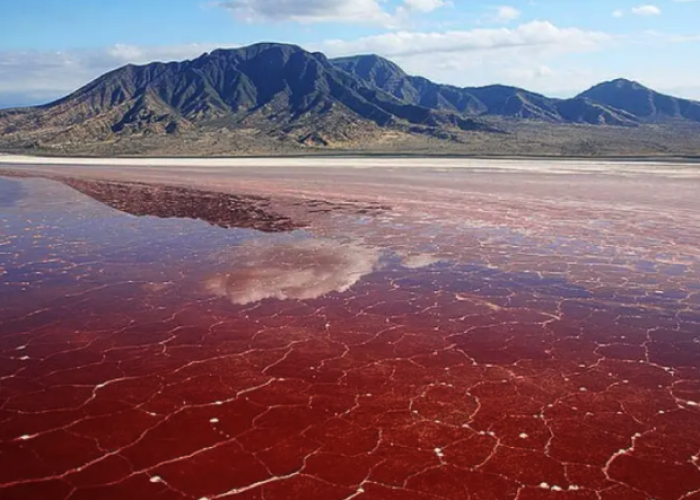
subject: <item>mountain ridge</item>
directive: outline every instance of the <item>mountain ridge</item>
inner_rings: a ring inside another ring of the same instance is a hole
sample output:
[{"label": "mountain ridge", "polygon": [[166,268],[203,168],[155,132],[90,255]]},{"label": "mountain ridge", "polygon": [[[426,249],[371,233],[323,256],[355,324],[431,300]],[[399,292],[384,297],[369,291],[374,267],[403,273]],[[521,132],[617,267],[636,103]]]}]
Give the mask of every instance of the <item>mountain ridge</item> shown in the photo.
[{"label": "mountain ridge", "polygon": [[[634,126],[647,121],[644,117],[635,115],[631,106],[626,106],[619,95],[603,100],[596,98],[598,88],[619,87],[624,83],[627,87],[642,90],[656,96],[669,98],[681,103],[680,108],[694,110],[682,117],[700,122],[700,112],[695,112],[695,106],[700,106],[698,102],[663,95],[633,81],[620,78],[599,84],[571,98],[565,99],[549,97],[517,87],[497,84],[478,87],[461,87],[433,82],[423,77],[409,75],[392,62],[374,54],[367,54],[333,59],[330,60],[360,78],[391,93],[396,97],[411,100],[426,106],[448,109],[477,116],[492,115],[530,119],[539,119],[572,123],[602,124],[624,126]],[[376,66],[386,70],[393,67],[395,71],[391,78],[385,75],[382,82],[376,79]]]},{"label": "mountain ridge", "polygon": [[436,83],[419,76],[410,76],[393,61],[371,54],[330,59],[320,52],[309,52],[296,45],[264,42],[236,49],[218,49],[190,60],[122,66],[101,76],[63,98],[35,107],[0,110],[0,149],[56,148],[60,150],[76,149],[81,143],[124,144],[148,137],[186,137],[216,141],[218,137],[236,142],[230,147],[246,147],[246,142],[260,144],[260,148],[292,147],[311,148],[353,147],[364,143],[421,140],[467,144],[487,134],[513,134],[508,129],[516,124],[549,127],[577,125],[634,128],[649,125],[681,122],[689,124],[700,123],[700,103],[661,94],[630,80],[618,79],[601,83],[570,99],[557,99],[513,86],[460,87]]}]

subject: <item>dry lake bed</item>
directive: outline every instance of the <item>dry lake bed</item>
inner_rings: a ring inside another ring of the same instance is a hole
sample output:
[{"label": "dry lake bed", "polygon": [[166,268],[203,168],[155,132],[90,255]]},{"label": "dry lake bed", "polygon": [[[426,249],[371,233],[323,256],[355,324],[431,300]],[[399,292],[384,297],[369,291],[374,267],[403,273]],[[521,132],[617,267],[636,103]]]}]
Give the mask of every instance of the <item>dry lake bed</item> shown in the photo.
[{"label": "dry lake bed", "polygon": [[0,156],[0,499],[5,500],[184,499],[281,500],[700,500],[700,164],[671,162],[360,158],[196,160],[140,160],[42,159]]}]

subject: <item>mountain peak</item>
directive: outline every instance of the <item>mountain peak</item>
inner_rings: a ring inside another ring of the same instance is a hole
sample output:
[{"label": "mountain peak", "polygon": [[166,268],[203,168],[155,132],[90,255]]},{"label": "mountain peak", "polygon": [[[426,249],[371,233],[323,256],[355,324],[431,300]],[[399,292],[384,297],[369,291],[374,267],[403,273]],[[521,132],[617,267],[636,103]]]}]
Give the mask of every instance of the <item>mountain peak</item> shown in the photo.
[{"label": "mountain peak", "polygon": [[366,80],[370,80],[377,79],[385,81],[389,79],[397,79],[407,77],[406,73],[395,63],[389,60],[375,54],[364,54],[361,55],[337,58],[331,60],[333,64]]},{"label": "mountain peak", "polygon": [[638,82],[621,78],[604,82],[593,87],[578,96],[624,111],[638,117],[644,121],[651,122],[665,121],[671,119],[688,119],[696,122],[700,116],[700,104],[692,101],[676,98],[656,92]]},{"label": "mountain peak", "polygon": [[211,57],[215,58],[220,57],[237,56],[246,59],[254,58],[265,52],[276,51],[288,56],[295,53],[306,51],[299,46],[291,44],[272,42],[261,42],[252,45],[232,48],[220,48],[215,50],[208,54],[204,54],[203,57]]},{"label": "mountain peak", "polygon": [[623,78],[617,78],[612,80],[601,83],[592,87],[592,89],[599,88],[604,88],[629,89],[640,89],[648,90],[648,88],[640,83],[636,81]]}]

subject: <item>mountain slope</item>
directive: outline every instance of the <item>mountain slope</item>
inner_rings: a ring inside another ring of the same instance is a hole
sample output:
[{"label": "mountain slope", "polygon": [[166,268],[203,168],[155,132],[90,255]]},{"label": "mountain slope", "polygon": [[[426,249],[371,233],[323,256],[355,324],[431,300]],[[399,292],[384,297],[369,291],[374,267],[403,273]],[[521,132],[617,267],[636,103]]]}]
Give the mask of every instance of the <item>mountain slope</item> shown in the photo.
[{"label": "mountain slope", "polygon": [[696,122],[700,122],[700,102],[677,98],[656,92],[636,82],[623,79],[618,79],[597,85],[579,95],[581,97],[628,112],[645,122],[659,122],[682,119]]},{"label": "mountain slope", "polygon": [[605,106],[584,97],[577,97],[575,98],[556,101],[555,106],[560,117],[564,120],[570,123],[578,123],[619,126],[638,126],[639,118],[632,114],[609,106]]}]

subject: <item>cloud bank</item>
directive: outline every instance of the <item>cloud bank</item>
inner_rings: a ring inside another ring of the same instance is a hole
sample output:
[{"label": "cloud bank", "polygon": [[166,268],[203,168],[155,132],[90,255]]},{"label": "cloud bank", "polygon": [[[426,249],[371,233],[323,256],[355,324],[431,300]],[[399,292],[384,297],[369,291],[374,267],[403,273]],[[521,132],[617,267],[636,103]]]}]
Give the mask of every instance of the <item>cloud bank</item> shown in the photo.
[{"label": "cloud bank", "polygon": [[524,47],[548,47],[554,50],[569,52],[592,48],[598,45],[612,40],[613,36],[602,32],[581,30],[577,28],[561,28],[548,21],[533,21],[514,28],[497,28],[439,32],[416,32],[404,31],[390,32],[349,41],[341,40],[329,40],[322,45],[332,54],[341,55],[363,53],[376,53],[387,56],[406,56],[422,54],[469,52]]}]

